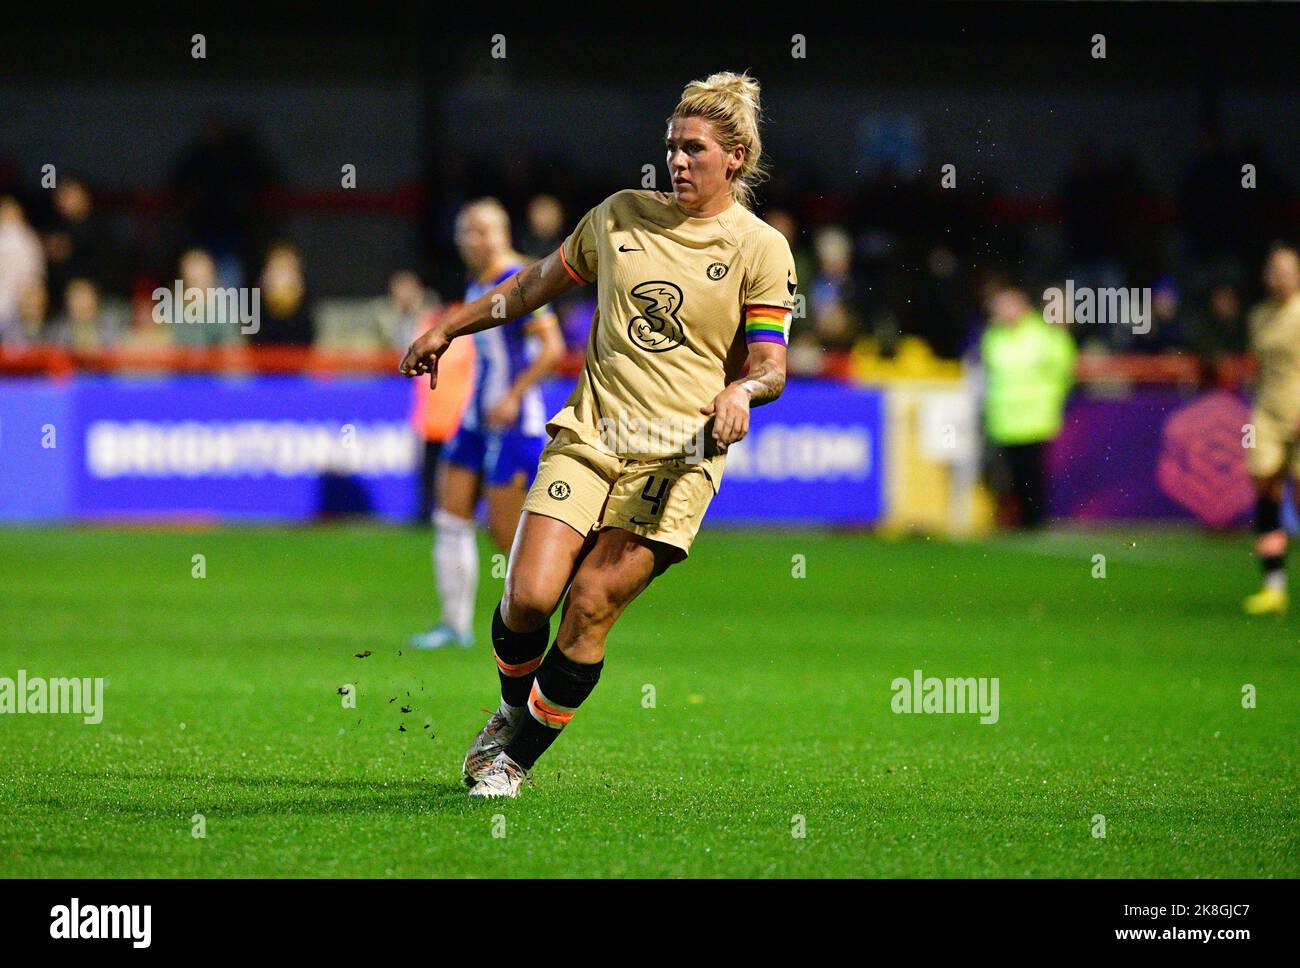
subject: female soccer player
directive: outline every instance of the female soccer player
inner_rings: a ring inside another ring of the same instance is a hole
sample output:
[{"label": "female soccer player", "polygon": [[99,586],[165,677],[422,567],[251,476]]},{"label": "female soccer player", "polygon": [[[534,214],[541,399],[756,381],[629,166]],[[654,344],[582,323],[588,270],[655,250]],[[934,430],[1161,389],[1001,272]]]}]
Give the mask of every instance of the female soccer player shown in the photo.
[{"label": "female soccer player", "polygon": [[1255,402],[1251,420],[1255,430],[1255,446],[1247,451],[1249,468],[1256,485],[1256,550],[1264,575],[1263,587],[1244,601],[1243,608],[1250,615],[1286,613],[1288,602],[1285,568],[1287,534],[1282,525],[1281,504],[1287,476],[1293,480],[1293,496],[1300,493],[1300,251],[1289,245],[1277,245],[1271,250],[1264,270],[1264,283],[1270,297],[1252,312],[1248,326],[1251,349],[1258,361]]},{"label": "female soccer player", "polygon": [[[471,745],[463,769],[472,797],[517,796],[530,771],[596,685],[603,665],[606,637],[617,618],[655,576],[686,556],[722,475],[726,450],[748,432],[750,407],[775,400],[784,388],[787,340],[796,284],[793,257],[783,236],[750,212],[751,190],[760,172],[759,83],[751,77],[727,72],[688,84],[667,125],[665,145],[673,192],[621,190],[588,212],[559,249],[460,309],[413,343],[400,366],[403,374],[436,376],[437,360],[453,338],[484,330],[534,310],[575,286],[596,284],[598,301],[583,371],[565,407],[546,426],[551,435],[525,503],[492,633],[502,692],[501,704]],[[547,652],[550,618],[563,596],[565,601],[554,646]],[[504,297],[506,318],[493,317],[490,307]]]},{"label": "female soccer player", "polygon": [[[490,533],[502,551],[510,550],[525,494],[546,441],[545,416],[539,381],[550,373],[564,352],[558,321],[553,314],[540,308],[497,328],[477,333],[473,388],[456,435],[449,442],[443,456],[439,506],[433,516],[435,531],[433,554],[435,580],[442,608],[442,623],[410,639],[411,647],[431,649],[454,645],[468,649],[473,643],[472,623],[479,572],[475,511],[481,493],[485,492]],[[495,199],[471,201],[461,209],[456,222],[456,243],[471,278],[465,297],[468,303],[516,273],[527,261],[512,250],[508,213]]]}]

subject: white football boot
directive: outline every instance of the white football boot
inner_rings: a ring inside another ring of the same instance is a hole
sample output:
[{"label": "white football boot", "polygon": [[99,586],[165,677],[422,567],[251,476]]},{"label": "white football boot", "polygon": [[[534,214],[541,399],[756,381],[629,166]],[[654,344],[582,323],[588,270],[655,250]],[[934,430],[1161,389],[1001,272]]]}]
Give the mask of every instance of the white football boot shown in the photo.
[{"label": "white football boot", "polygon": [[412,648],[430,650],[452,647],[468,649],[473,647],[474,643],[472,634],[460,634],[444,623],[436,626],[425,632],[412,635],[408,641],[408,646]]},{"label": "white football boot", "polygon": [[492,712],[486,725],[477,735],[470,745],[463,763],[462,776],[466,785],[472,787],[480,781],[492,767],[494,761],[504,750],[515,734],[525,712],[522,707],[514,717],[507,716],[499,708]]},{"label": "white football boot", "polygon": [[469,796],[483,798],[501,797],[518,798],[522,785],[529,780],[529,772],[504,753],[498,755],[482,778],[469,790]]}]

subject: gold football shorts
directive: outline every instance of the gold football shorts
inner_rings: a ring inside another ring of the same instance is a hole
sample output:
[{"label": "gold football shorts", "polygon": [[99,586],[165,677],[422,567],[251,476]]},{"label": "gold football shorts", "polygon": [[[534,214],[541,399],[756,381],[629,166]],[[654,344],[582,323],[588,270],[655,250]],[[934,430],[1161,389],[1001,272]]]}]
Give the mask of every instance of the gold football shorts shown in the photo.
[{"label": "gold football shorts", "polygon": [[680,459],[636,460],[619,458],[581,441],[571,430],[560,428],[542,452],[536,476],[522,509],[561,520],[583,535],[614,526],[679,549],[686,557],[716,489],[706,467]]},{"label": "gold football shorts", "polygon": [[1251,419],[1255,429],[1255,447],[1247,449],[1247,463],[1250,474],[1254,477],[1271,477],[1284,471],[1294,478],[1300,477],[1300,429],[1288,425],[1265,411],[1257,410],[1252,413]]}]

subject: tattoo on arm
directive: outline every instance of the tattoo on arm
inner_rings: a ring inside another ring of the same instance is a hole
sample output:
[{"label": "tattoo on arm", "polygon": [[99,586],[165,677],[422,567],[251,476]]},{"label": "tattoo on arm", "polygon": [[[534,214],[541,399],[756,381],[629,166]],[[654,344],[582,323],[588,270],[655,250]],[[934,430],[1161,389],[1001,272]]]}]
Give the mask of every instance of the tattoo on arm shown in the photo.
[{"label": "tattoo on arm", "polygon": [[786,378],[785,368],[773,360],[764,360],[752,368],[742,385],[751,396],[750,406],[757,406],[770,402],[779,397],[785,386]]},{"label": "tattoo on arm", "polygon": [[[444,335],[451,339],[494,328],[534,311],[555,297],[573,287],[566,275],[562,281],[553,274],[548,279],[546,265],[556,260],[549,256],[547,260],[529,265],[502,282],[487,293],[450,314],[443,326]],[[503,299],[508,311],[503,315],[494,311]]]},{"label": "tattoo on arm", "polygon": [[518,272],[514,275],[515,289],[515,293],[519,300],[521,311],[521,315],[531,311],[534,307],[529,304],[525,275],[533,270],[533,266],[528,266]]}]

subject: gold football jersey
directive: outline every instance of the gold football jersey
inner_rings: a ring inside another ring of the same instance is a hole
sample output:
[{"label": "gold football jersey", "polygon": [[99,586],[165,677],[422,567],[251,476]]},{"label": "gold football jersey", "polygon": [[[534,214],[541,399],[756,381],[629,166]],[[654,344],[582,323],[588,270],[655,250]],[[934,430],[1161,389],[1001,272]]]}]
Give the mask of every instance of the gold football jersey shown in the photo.
[{"label": "gold football jersey", "polygon": [[1256,407],[1281,421],[1294,430],[1300,430],[1300,321],[1300,294],[1282,303],[1272,300],[1263,303],[1251,313],[1249,324],[1251,349],[1258,361],[1258,372],[1256,384]]},{"label": "gold football jersey", "polygon": [[[708,418],[699,411],[743,371],[749,341],[787,342],[797,283],[793,258],[784,236],[737,202],[715,217],[697,218],[680,211],[671,194],[627,189],[613,195],[589,211],[562,245],[562,257],[575,281],[597,285],[597,304],[582,373],[565,407],[548,424],[549,431],[567,427],[586,442],[623,458],[644,460],[679,457],[692,451]],[[703,460],[716,488],[720,480],[725,454]]]}]

